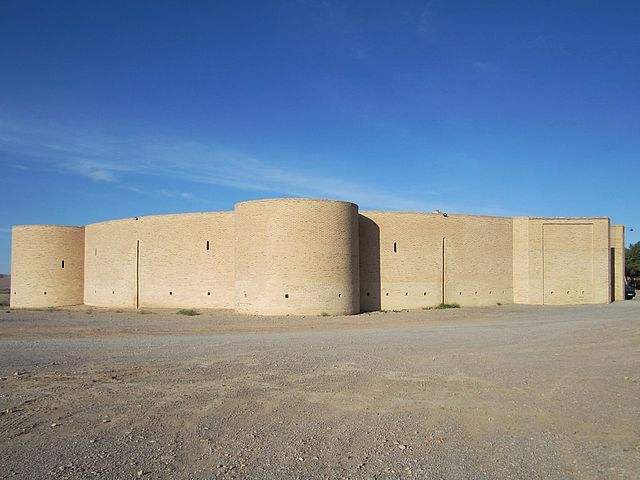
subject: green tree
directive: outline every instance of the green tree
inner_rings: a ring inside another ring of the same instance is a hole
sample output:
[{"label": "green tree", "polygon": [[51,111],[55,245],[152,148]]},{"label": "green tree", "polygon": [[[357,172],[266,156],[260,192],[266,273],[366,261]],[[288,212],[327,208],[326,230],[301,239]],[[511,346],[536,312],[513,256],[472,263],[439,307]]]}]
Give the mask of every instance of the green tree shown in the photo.
[{"label": "green tree", "polygon": [[640,277],[640,241],[630,245],[625,251],[626,273],[628,276],[635,277]]}]

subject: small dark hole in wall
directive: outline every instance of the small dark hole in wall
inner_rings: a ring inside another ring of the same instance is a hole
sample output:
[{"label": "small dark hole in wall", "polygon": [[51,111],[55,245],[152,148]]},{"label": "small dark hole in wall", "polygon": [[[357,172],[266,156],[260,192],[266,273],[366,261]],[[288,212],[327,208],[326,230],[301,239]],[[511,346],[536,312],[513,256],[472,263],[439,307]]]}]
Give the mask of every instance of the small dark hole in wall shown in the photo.
[{"label": "small dark hole in wall", "polygon": [[367,291],[366,296],[370,296],[370,292],[368,292]]},{"label": "small dark hole in wall", "polygon": [[136,222],[139,218],[137,217],[135,217]]},{"label": "small dark hole in wall", "polygon": [[474,295],[477,295],[478,293],[479,292],[475,291]]},{"label": "small dark hole in wall", "polygon": [[247,298],[247,294],[246,291],[244,294],[244,298]]},{"label": "small dark hole in wall", "polygon": [[569,291],[565,292],[567,293],[567,295],[571,292]]},{"label": "small dark hole in wall", "polygon": [[583,294],[586,292],[583,290],[580,292]]},{"label": "small dark hole in wall", "polygon": [[47,295],[47,292],[45,290],[44,295]]},{"label": "small dark hole in wall", "polygon": [[338,298],[341,298],[341,294],[338,294]]},{"label": "small dark hole in wall", "polygon": [[208,293],[206,294],[210,296],[211,294],[211,292],[206,292]]},{"label": "small dark hole in wall", "polygon": [[65,267],[65,262],[63,259],[61,262],[61,268],[64,269]]},{"label": "small dark hole in wall", "polygon": [[398,243],[394,242],[393,247],[394,253],[397,253],[397,244]]},{"label": "small dark hole in wall", "polygon": [[405,296],[408,296],[408,292],[405,292]]},{"label": "small dark hole in wall", "polygon": [[115,294],[115,291],[112,291],[112,294]]},{"label": "small dark hole in wall", "polygon": [[489,294],[492,294],[492,291],[490,289]]},{"label": "small dark hole in wall", "polygon": [[172,291],[171,292],[170,290],[169,295],[172,295]]},{"label": "small dark hole in wall", "polygon": [[386,296],[389,296],[389,293],[387,291]]},{"label": "small dark hole in wall", "polygon": [[208,240],[206,243],[206,250],[210,250],[210,243]]},{"label": "small dark hole in wall", "polygon": [[461,292],[460,290],[459,295],[462,295],[462,291]]},{"label": "small dark hole in wall", "polygon": [[284,296],[285,298],[289,298],[289,294],[285,294]]},{"label": "small dark hole in wall", "polygon": [[550,294],[553,294],[553,291],[550,291]]},{"label": "small dark hole in wall", "polygon": [[425,292],[424,291],[423,296],[426,296],[427,294],[427,292]]}]

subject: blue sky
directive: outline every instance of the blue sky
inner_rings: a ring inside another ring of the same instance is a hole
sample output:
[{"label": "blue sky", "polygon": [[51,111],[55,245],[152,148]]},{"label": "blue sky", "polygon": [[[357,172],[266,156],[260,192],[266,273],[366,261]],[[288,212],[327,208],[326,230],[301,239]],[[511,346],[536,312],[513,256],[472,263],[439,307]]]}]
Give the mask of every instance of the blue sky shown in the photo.
[{"label": "blue sky", "polygon": [[10,227],[15,224],[43,223],[80,225],[109,219],[163,213],[227,210],[237,201],[284,196],[302,196],[352,200],[362,208],[537,216],[606,216],[637,231],[627,233],[627,243],[639,241],[637,185],[640,145],[640,3],[633,1],[466,2],[458,1],[399,2],[395,1],[125,2],[7,0],[0,2],[0,164],[3,206],[0,210],[0,272],[10,271]]}]

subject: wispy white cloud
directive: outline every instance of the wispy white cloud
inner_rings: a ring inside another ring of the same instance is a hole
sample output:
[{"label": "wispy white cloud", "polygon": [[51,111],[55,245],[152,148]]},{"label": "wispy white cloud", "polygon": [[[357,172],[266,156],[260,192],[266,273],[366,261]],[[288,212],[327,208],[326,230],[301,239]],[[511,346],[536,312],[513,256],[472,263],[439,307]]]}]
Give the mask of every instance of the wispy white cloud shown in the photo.
[{"label": "wispy white cloud", "polygon": [[494,70],[495,67],[493,63],[488,61],[474,60],[470,60],[466,62],[477,72],[482,74],[486,74]]},{"label": "wispy white cloud", "polygon": [[[365,208],[429,211],[435,208],[448,208],[440,203],[436,204],[419,195],[409,195],[378,185],[362,183],[355,180],[307,172],[302,169],[286,168],[272,161],[263,160],[236,150],[189,140],[160,140],[136,136],[132,138],[113,138],[91,132],[67,131],[61,127],[27,126],[5,121],[0,116],[0,149],[40,161],[46,170],[85,176],[94,181],[113,183],[132,192],[143,194],[154,194],[139,186],[142,177],[217,185],[252,191],[270,192],[280,195],[329,198],[353,201]],[[158,194],[191,201],[195,197],[189,192],[167,190]]]},{"label": "wispy white cloud", "polygon": [[70,162],[67,166],[70,170],[99,182],[116,182],[118,179],[110,165],[90,160],[79,160]]},{"label": "wispy white cloud", "polygon": [[188,192],[179,192],[163,189],[161,189],[159,193],[163,196],[171,198],[175,198],[183,200],[193,200],[196,198],[195,197],[192,193]]},{"label": "wispy white cloud", "polygon": [[531,46],[545,46],[550,44],[552,40],[552,36],[544,34],[540,34],[535,37],[530,43]]},{"label": "wispy white cloud", "polygon": [[433,11],[433,6],[434,2],[432,0],[427,2],[421,11],[418,17],[418,21],[417,30],[418,36],[422,39],[429,42],[433,41],[435,36],[435,32]]}]

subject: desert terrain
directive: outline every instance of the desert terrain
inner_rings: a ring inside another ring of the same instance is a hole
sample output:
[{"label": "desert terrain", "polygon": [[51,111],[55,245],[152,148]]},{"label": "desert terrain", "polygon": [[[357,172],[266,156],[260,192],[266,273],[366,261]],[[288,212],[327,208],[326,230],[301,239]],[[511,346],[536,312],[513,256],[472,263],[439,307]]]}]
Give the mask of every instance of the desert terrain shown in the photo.
[{"label": "desert terrain", "polygon": [[640,301],[627,301],[609,305],[553,307],[517,306],[378,313],[344,317],[256,317],[224,311],[204,311],[198,316],[178,316],[175,310],[113,311],[84,307],[35,311],[0,310],[0,478],[148,478],[152,479],[265,478],[601,479],[640,478]]}]

